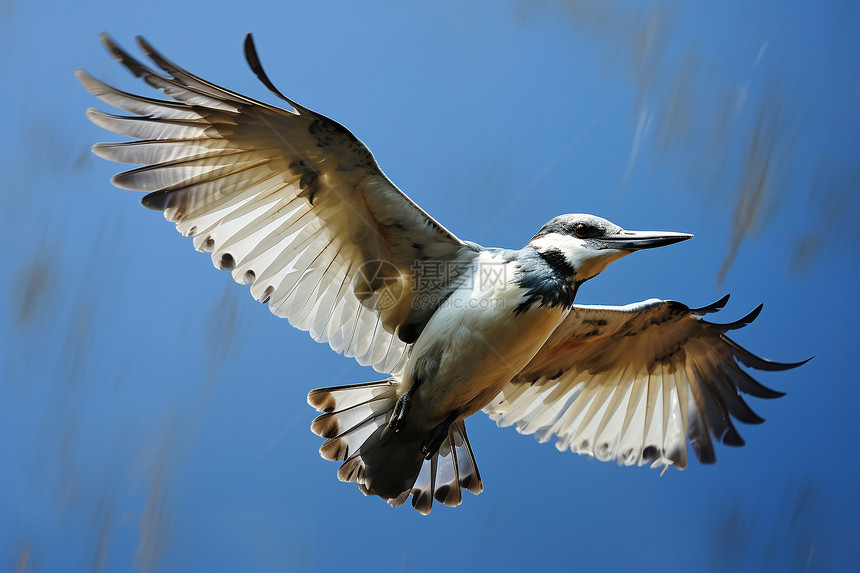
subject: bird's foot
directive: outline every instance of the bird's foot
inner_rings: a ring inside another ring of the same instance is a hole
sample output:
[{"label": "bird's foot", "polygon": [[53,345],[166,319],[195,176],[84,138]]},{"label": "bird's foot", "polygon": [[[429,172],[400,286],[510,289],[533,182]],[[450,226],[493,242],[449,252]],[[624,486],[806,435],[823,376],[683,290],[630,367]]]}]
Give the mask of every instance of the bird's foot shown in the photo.
[{"label": "bird's foot", "polygon": [[412,398],[412,390],[409,390],[397,400],[388,426],[396,432],[402,428],[405,422],[411,408]]},{"label": "bird's foot", "polygon": [[450,426],[456,418],[456,416],[452,416],[438,425],[430,432],[421,445],[421,452],[425,459],[430,459],[438,450],[448,435]]}]

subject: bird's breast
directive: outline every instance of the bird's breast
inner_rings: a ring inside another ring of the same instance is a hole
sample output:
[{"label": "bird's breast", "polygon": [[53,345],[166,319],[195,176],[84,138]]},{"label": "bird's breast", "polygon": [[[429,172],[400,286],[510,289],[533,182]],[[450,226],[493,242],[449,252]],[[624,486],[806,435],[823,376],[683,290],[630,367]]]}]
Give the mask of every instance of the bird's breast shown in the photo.
[{"label": "bird's breast", "polygon": [[520,371],[537,352],[567,312],[566,307],[530,305],[525,311],[521,308],[531,295],[514,281],[501,279],[495,284],[474,284],[467,288],[457,289],[433,315],[413,348],[404,375],[403,393],[417,381],[413,402],[413,415],[425,418],[429,427],[455,413],[462,419],[481,409],[495,397],[504,385]]}]

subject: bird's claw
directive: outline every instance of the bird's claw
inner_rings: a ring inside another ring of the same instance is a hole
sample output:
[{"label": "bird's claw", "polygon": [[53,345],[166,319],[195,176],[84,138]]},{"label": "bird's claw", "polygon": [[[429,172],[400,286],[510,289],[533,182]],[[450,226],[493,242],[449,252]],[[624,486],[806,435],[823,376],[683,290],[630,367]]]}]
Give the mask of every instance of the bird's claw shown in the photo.
[{"label": "bird's claw", "polygon": [[421,444],[421,452],[425,459],[430,459],[438,450],[448,435],[450,426],[453,420],[449,419],[435,427]]},{"label": "bird's claw", "polygon": [[397,432],[403,427],[411,407],[412,397],[410,391],[399,398],[396,403],[389,423],[390,428]]}]

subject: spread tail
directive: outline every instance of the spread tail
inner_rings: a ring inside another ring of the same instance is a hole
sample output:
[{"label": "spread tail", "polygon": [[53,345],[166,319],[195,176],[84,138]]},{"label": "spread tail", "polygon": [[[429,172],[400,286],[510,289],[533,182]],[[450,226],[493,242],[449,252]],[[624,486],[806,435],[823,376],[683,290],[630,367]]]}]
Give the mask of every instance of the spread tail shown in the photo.
[{"label": "spread tail", "polygon": [[421,456],[421,443],[426,437],[426,432],[407,423],[400,431],[395,432],[387,425],[397,400],[397,381],[388,379],[375,382],[312,390],[308,396],[309,404],[323,413],[312,422],[311,431],[327,439],[319,450],[324,459],[343,462],[338,471],[340,481],[356,482],[364,494],[380,496],[393,506],[402,505],[412,493],[412,506],[424,515],[430,512],[434,499],[449,506],[458,506],[462,501],[462,488],[477,494],[484,489],[463,421],[452,423],[447,437],[429,461]]}]

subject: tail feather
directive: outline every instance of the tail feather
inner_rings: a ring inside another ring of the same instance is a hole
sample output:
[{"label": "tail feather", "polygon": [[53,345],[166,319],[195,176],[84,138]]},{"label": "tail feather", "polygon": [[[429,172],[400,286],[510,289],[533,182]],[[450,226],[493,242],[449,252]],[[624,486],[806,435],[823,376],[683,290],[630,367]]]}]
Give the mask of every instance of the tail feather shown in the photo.
[{"label": "tail feather", "polygon": [[357,404],[346,409],[322,414],[313,420],[311,430],[320,437],[332,438],[346,434],[360,427],[376,417],[386,417],[396,401],[395,396],[384,396],[371,399],[365,402]]},{"label": "tail feather", "polygon": [[394,507],[398,507],[404,504],[409,497],[412,492],[411,488],[401,493],[398,497],[394,498],[390,498],[386,500],[388,504]]},{"label": "tail feather", "polygon": [[378,396],[392,394],[396,391],[397,383],[394,379],[389,379],[373,382],[315,389],[308,394],[308,403],[317,410],[323,412],[332,412],[336,410],[343,410],[360,403],[365,402]]},{"label": "tail feather", "polygon": [[453,507],[458,506],[462,501],[462,492],[460,486],[460,481],[457,452],[456,448],[452,443],[453,439],[450,431],[448,438],[441,446],[438,453],[438,458],[442,461],[437,471],[437,484],[433,495],[436,500],[446,505]]},{"label": "tail feather", "polygon": [[429,462],[422,465],[418,478],[413,485],[412,490],[412,504],[413,508],[423,515],[427,515],[431,511],[434,497],[434,493],[436,482],[436,474],[438,467],[438,454],[432,457]]},{"label": "tail feather", "polygon": [[468,439],[464,421],[460,420],[453,424],[449,433],[449,441],[453,438],[453,446],[456,450],[459,479],[458,485],[476,495],[480,494],[483,490],[483,484],[477,466],[474,454]]},{"label": "tail feather", "polygon": [[376,431],[387,424],[388,413],[384,412],[380,414],[372,414],[357,424],[331,437],[324,442],[319,451],[323,458],[332,461],[344,461],[360,448],[363,443]]},{"label": "tail feather", "polygon": [[420,446],[428,431],[408,424],[397,433],[387,425],[396,402],[397,380],[389,379],[370,383],[312,390],[307,402],[323,413],[313,421],[311,428],[314,433],[326,439],[319,451],[323,458],[343,462],[337,474],[341,481],[356,482],[363,494],[380,496],[393,506],[401,506],[412,495],[412,506],[422,514],[430,513],[434,500],[452,507],[461,504],[463,488],[477,494],[484,490],[463,421],[459,420],[451,425],[448,436],[436,454],[429,460],[424,460],[420,452]]},{"label": "tail feather", "polygon": [[[450,427],[448,436],[436,454],[428,461],[424,462],[420,473],[411,490],[413,507],[424,515],[430,512],[434,500],[451,507],[456,507],[462,503],[463,488],[477,495],[483,491],[483,485],[467,435],[464,422],[460,419]],[[405,502],[406,496],[388,501],[393,505],[399,505]]]},{"label": "tail feather", "polygon": [[344,461],[358,451],[361,445],[378,429],[387,424],[388,415],[396,402],[396,384],[392,379],[376,382],[346,386],[339,388],[325,388],[314,390],[308,395],[308,402],[317,409],[325,412],[312,421],[311,430],[316,434],[327,439],[320,448],[322,458],[334,461]]}]

